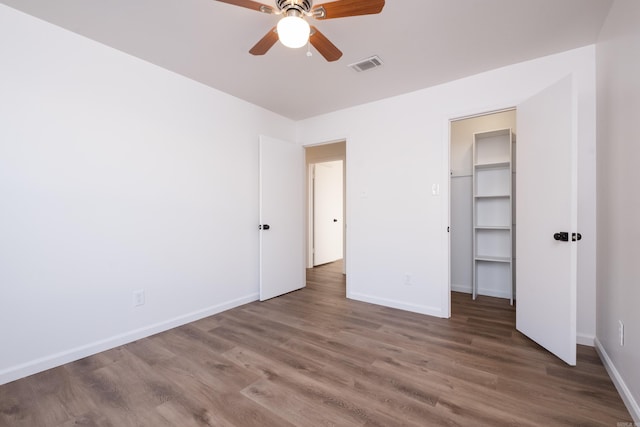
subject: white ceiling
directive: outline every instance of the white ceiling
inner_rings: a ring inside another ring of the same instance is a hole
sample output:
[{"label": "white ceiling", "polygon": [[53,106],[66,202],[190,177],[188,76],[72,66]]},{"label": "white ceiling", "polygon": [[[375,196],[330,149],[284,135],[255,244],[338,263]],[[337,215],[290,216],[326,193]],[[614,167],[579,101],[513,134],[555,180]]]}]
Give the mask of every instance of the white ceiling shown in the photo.
[{"label": "white ceiling", "polygon": [[[313,57],[306,57],[306,48],[291,50],[277,43],[265,56],[252,56],[247,51],[277,23],[277,17],[212,0],[0,0],[4,4],[65,28],[295,120],[301,119],[427,87],[514,63],[594,43],[613,0],[388,0],[381,14],[313,22],[345,55],[339,60],[330,64],[312,48]],[[346,66],[372,55],[379,55],[384,62],[384,66],[359,74]],[[263,0],[265,4],[274,5],[274,0]],[[328,1],[318,0],[315,5]]]}]

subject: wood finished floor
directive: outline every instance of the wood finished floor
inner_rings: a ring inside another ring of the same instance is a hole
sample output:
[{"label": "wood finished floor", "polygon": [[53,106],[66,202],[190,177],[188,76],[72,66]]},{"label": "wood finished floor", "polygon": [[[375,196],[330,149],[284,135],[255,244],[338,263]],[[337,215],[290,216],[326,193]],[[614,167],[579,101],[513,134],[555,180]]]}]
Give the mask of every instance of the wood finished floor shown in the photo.
[{"label": "wood finished floor", "polygon": [[20,380],[0,386],[0,426],[261,426],[504,426],[616,426],[631,419],[593,348],[579,346],[577,367],[568,367],[514,330],[515,313],[508,301],[484,297],[472,302],[468,295],[453,293],[452,319],[438,319],[345,299],[345,289],[340,262],[309,270],[307,288],[264,302],[256,302]]}]

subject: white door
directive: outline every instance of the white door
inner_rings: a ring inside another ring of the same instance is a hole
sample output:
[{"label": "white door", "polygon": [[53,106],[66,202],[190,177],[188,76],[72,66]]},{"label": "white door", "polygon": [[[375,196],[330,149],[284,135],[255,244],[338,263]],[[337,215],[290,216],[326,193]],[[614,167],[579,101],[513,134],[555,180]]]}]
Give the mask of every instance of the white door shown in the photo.
[{"label": "white door", "polygon": [[304,236],[304,149],[296,144],[261,136],[260,141],[260,299],[262,301],[305,287]]},{"label": "white door", "polygon": [[[517,107],[516,214],[517,233],[516,246],[516,267],[517,289],[516,328],[570,365],[576,365],[576,300],[577,242],[571,241],[572,233],[577,233],[577,114],[571,76],[567,77]],[[568,232],[568,241],[556,241],[553,235],[560,232]]]},{"label": "white door", "polygon": [[314,213],[313,217],[314,227],[314,233],[313,237],[314,243],[314,266],[336,261],[343,257],[343,160],[315,164],[313,187]]}]

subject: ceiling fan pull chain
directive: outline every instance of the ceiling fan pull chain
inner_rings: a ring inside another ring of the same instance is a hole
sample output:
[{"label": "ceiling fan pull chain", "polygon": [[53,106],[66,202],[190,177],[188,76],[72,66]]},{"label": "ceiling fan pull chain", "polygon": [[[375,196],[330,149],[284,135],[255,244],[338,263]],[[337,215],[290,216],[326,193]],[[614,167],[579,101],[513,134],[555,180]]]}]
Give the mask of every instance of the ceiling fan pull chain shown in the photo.
[{"label": "ceiling fan pull chain", "polygon": [[312,53],[310,49],[310,39],[307,43],[307,47],[308,47],[306,55],[307,57],[311,57],[312,55]]}]

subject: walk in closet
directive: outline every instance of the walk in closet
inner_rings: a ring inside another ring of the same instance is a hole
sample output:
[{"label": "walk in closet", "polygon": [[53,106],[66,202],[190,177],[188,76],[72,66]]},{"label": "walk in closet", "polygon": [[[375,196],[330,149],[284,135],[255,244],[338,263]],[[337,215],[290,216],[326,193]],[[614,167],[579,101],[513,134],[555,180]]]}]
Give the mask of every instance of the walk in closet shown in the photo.
[{"label": "walk in closet", "polygon": [[515,223],[515,141],[515,109],[502,112],[453,121],[451,129],[451,290],[468,293],[475,299],[479,295],[483,295],[509,299],[512,304],[515,297]]}]

